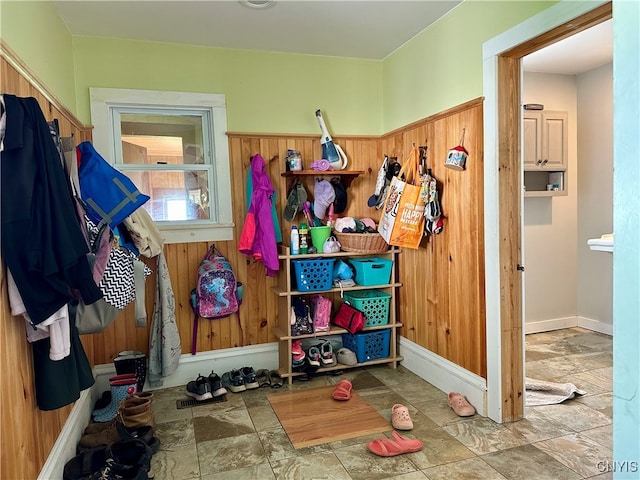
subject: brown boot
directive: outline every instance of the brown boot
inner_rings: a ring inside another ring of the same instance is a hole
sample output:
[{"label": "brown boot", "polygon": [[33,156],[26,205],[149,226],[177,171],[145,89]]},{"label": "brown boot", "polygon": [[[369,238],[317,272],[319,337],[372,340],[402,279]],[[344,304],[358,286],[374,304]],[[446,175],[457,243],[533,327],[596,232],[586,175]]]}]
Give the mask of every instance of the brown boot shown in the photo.
[{"label": "brown boot", "polygon": [[153,411],[151,406],[152,402],[151,398],[141,398],[133,396],[126,399],[121,403],[119,411],[119,417],[124,426],[129,428],[146,426],[150,426],[155,430],[156,425]]},{"label": "brown boot", "polygon": [[86,427],[84,431],[84,435],[98,433],[103,431],[115,425],[117,421],[117,417],[107,422],[92,422]]},{"label": "brown boot", "polygon": [[119,440],[120,440],[120,435],[116,427],[116,423],[114,421],[110,426],[98,432],[83,435],[79,441],[78,446],[78,450],[81,451],[87,449],[91,449],[99,447],[105,447]]},{"label": "brown boot", "polygon": [[132,395],[135,397],[142,399],[148,399],[151,401],[153,401],[154,394],[151,392],[138,392]]}]

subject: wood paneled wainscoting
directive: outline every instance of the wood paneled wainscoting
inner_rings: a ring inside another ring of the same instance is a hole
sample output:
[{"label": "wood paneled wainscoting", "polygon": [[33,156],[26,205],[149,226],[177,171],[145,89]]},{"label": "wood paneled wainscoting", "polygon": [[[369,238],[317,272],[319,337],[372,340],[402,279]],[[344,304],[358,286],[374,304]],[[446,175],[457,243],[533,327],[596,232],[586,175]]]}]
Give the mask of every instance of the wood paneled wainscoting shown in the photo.
[{"label": "wood paneled wainscoting", "polygon": [[[400,332],[401,336],[477,375],[486,379],[486,311],[485,302],[483,178],[484,160],[483,156],[482,99],[478,99],[412,124],[384,136],[382,142],[384,153],[403,159],[412,144],[427,145],[427,165],[437,177],[442,210],[445,220],[443,233],[424,238],[418,250],[404,249],[399,262],[399,281],[404,285],[399,291],[399,303],[398,319],[404,325]],[[464,146],[469,153],[464,172],[444,167],[448,151],[460,143],[464,128]]]}]

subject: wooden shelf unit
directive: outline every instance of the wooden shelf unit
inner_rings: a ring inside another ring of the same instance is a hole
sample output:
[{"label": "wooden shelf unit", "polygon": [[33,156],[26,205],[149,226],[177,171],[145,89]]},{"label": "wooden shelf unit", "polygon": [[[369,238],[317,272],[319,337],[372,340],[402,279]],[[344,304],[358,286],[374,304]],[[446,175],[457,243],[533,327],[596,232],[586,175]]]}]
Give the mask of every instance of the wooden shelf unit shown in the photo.
[{"label": "wooden shelf unit", "polygon": [[338,170],[319,171],[313,170],[302,170],[300,171],[290,171],[281,173],[281,176],[286,179],[286,191],[289,191],[291,185],[296,177],[316,177],[320,176],[325,177],[335,177],[337,176],[342,177],[345,187],[348,188],[353,180],[366,172],[362,171]]},{"label": "wooden shelf unit", "polygon": [[[278,325],[272,330],[278,339],[279,351],[279,374],[291,384],[295,376],[303,375],[303,373],[292,371],[292,341],[346,334],[347,330],[332,324],[330,331],[296,336],[291,336],[290,314],[293,297],[320,294],[332,299],[333,306],[332,313],[335,313],[337,307],[341,302],[341,292],[361,290],[381,290],[391,295],[389,307],[389,320],[387,324],[364,328],[363,332],[369,332],[390,329],[389,357],[379,358],[354,365],[346,365],[338,363],[329,367],[320,367],[318,373],[324,372],[348,369],[369,365],[388,364],[395,369],[402,359],[397,350],[397,330],[403,325],[396,320],[396,289],[403,284],[396,282],[396,267],[397,257],[401,250],[393,247],[388,251],[380,253],[361,253],[347,252],[295,255],[291,255],[289,247],[281,245],[279,259],[283,264],[278,277],[278,285],[271,289],[278,298]],[[326,290],[300,291],[294,289],[295,282],[291,261],[318,258],[369,258],[380,257],[393,260],[390,279],[389,283],[377,285],[356,285],[352,287],[334,288]]]}]

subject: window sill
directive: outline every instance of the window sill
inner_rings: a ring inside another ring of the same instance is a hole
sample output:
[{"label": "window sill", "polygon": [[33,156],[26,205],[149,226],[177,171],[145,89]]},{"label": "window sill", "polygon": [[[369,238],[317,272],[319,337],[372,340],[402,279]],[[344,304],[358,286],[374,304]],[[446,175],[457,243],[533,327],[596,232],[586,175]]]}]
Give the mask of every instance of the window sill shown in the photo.
[{"label": "window sill", "polygon": [[160,227],[159,229],[165,240],[166,244],[203,242],[220,241],[231,241],[234,237],[234,224],[215,225],[209,225],[174,228],[170,227]]}]

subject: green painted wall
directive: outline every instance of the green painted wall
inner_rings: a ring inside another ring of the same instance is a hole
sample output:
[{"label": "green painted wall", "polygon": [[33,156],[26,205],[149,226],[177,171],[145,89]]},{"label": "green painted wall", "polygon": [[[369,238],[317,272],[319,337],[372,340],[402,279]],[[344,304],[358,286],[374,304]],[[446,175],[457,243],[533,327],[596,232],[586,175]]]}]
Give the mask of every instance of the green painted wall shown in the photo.
[{"label": "green painted wall", "polygon": [[500,1],[466,1],[382,62],[368,60],[223,49],[89,37],[72,37],[58,16],[53,2],[1,1],[2,37],[7,43],[61,101],[85,123],[91,123],[88,90],[90,86],[223,93],[227,98],[228,130],[247,132],[319,133],[314,111],[321,107],[331,132],[335,135],[381,134],[482,95],[482,42],[557,2]]},{"label": "green painted wall", "polygon": [[70,33],[58,15],[54,2],[18,1],[11,1],[1,0],[0,5],[0,35],[3,40],[19,57],[29,68],[38,79],[54,94],[61,103],[71,111],[75,111],[76,103],[76,94],[74,82],[74,74],[73,53]]},{"label": "green painted wall", "polygon": [[465,1],[383,61],[383,131],[387,132],[483,95],[482,49],[483,43],[528,18],[553,5],[555,1]]},{"label": "green painted wall", "polygon": [[306,133],[320,133],[315,114],[316,109],[321,108],[330,132],[334,134],[380,134],[382,129],[382,63],[378,61],[188,46],[161,43],[86,37],[73,37],[79,119],[88,122],[90,118],[89,87],[105,87],[213,93],[226,94],[228,130],[237,132]]}]

